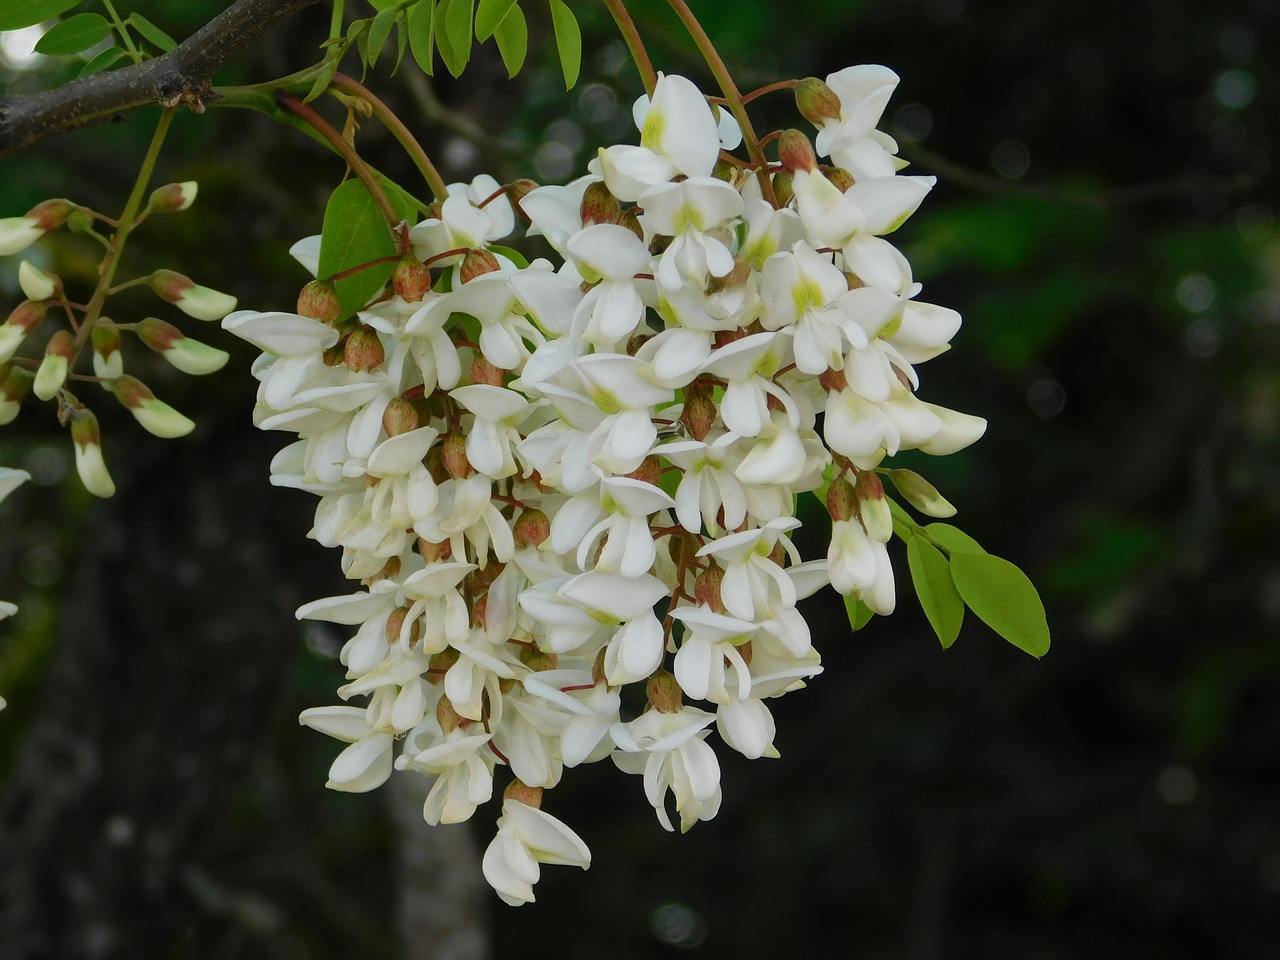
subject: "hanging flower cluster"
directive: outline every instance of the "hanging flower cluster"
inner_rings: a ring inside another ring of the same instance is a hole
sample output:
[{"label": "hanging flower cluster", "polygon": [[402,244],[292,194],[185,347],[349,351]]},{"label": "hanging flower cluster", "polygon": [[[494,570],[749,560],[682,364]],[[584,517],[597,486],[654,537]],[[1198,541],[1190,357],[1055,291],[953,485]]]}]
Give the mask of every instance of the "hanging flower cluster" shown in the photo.
[{"label": "hanging flower cluster", "polygon": [[[349,744],[330,767],[330,788],[371,791],[398,768],[434,777],[423,812],[431,824],[465,821],[492,796],[496,769],[508,767],[510,782],[483,873],[507,903],[531,902],[540,862],[589,866],[589,849],[569,827],[540,809],[542,790],[556,786],[566,768],[610,758],[624,772],[643,775],[644,792],[666,830],[712,818],[720,805],[720,770],[710,734],[748,758],[777,757],[769,702],[822,670],[798,601],[828,583],[882,615],[895,607],[894,581],[885,546],[894,530],[878,464],[906,448],[946,455],[977,440],[986,422],[918,399],[917,365],[945,351],[961,320],[954,311],[919,301],[907,259],[886,239],[920,204],[934,179],[900,175],[895,142],[875,128],[898,77],[885,67],[858,66],[797,86],[799,108],[818,128],[815,147],[799,130],[782,133],[772,179],[724,158],[740,143],[739,129],[686,78],[661,75],[653,95],[634,105],[641,144],[602,148],[585,176],[565,186],[503,189],[488,176],[453,186],[432,216],[408,230],[406,251],[381,298],[343,322],[334,286],[322,279],[305,287],[296,313],[233,312],[223,326],[260,347],[257,425],[298,435],[272,462],[273,482],[319,496],[312,537],[342,551],[342,570],[363,589],[305,605],[297,616],[357,628],[340,653],[348,677],[338,696],[366,703],[304,710],[302,723]],[[824,497],[833,525],[827,557],[803,561],[793,543],[798,493]],[[494,243],[515,230],[519,212],[562,260],[525,263]],[[623,688],[643,684],[647,705],[638,713],[623,705]],[[319,237],[295,245],[294,256],[316,270]],[[903,493],[915,503],[947,516],[949,504]]]}]

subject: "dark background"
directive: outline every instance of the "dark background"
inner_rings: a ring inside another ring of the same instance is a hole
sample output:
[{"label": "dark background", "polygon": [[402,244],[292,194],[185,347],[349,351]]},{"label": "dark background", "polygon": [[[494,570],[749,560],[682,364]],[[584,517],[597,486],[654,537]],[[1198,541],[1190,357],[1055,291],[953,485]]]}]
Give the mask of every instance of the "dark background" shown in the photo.
[{"label": "dark background", "polygon": [[[808,608],[827,672],[777,705],[779,760],[750,763],[723,751],[724,809],[684,838],[659,829],[636,781],[604,764],[571,772],[545,805],[581,833],[596,857],[590,873],[547,868],[534,906],[467,914],[492,937],[494,955],[569,958],[852,956],[860,958],[1259,958],[1280,952],[1280,697],[1280,457],[1280,235],[1273,164],[1280,153],[1280,9],[1273,3],[1132,0],[1064,5],[939,0],[845,3],[708,0],[694,3],[743,87],[879,61],[903,76],[884,123],[918,171],[941,177],[921,211],[896,235],[932,301],[960,309],[966,321],[950,353],[921,368],[925,398],[989,418],[987,437],[947,460],[903,456],[958,506],[961,527],[1029,572],[1046,601],[1054,649],[1037,663],[970,618],[952,650],[940,650],[902,576],[898,614],[850,636],[840,604],[820,596]],[[266,487],[267,462],[284,439],[251,430],[251,352],[211,325],[186,331],[235,353],[223,374],[199,381],[143,366],[145,381],[201,425],[187,440],[158,442],[95,397],[119,498],[93,504],[68,474],[71,447],[46,405],[34,404],[0,434],[0,461],[36,475],[0,508],[0,596],[22,606],[0,629],[0,879],[0,950],[16,956],[359,958],[448,956],[444,948],[397,934],[400,847],[384,795],[344,797],[322,787],[335,744],[295,725],[299,709],[336,702],[338,633],[294,622],[296,605],[346,589],[333,556],[307,541],[308,497]],[[314,232],[342,164],[303,137],[256,115],[217,110],[178,118],[155,181],[199,179],[201,195],[191,212],[153,221],[131,241],[124,272],[169,266],[260,309],[289,308],[306,277],[285,252],[294,239]],[[587,52],[578,88],[562,92],[541,7],[529,8],[534,46],[526,73],[509,85],[490,46],[457,82],[377,69],[368,83],[399,111],[453,180],[482,171],[558,182],[577,174],[597,144],[635,140],[628,110],[641,87],[601,8],[580,2]],[[121,208],[157,114],[143,109],[121,123],[67,135],[0,162],[0,216],[60,195],[112,212]],[[219,82],[259,82],[307,66],[325,34],[328,13],[316,9],[285,24]],[[657,67],[712,83],[663,3],[634,4]],[[92,285],[96,251],[61,234],[41,248],[72,290]],[[221,8],[219,3],[165,0],[145,13],[180,39]],[[413,170],[371,120],[359,142],[363,153],[412,188]],[[68,61],[0,73],[7,93],[47,88],[76,68]],[[785,93],[752,104],[760,130],[800,124]],[[16,302],[16,257],[0,266],[5,303]],[[440,874],[445,887],[474,873],[469,853]],[[496,807],[476,816],[478,842],[487,844]],[[155,309],[121,296],[116,311]]]}]

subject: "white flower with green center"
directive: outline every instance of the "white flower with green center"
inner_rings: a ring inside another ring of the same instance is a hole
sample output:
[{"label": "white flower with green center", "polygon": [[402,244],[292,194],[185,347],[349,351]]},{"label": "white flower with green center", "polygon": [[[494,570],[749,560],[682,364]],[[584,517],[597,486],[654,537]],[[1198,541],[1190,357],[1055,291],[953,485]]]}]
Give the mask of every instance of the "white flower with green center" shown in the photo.
[{"label": "white flower with green center", "polygon": [[665,291],[674,291],[687,284],[698,290],[704,290],[711,278],[723,278],[734,270],[734,258],[726,243],[733,235],[731,222],[743,212],[742,196],[729,183],[710,177],[691,177],[678,183],[665,183],[647,190],[640,199],[644,212],[641,221],[647,235],[669,236],[674,239],[660,257],[655,274],[658,283]]},{"label": "white flower with green center", "polygon": [[720,405],[720,416],[730,430],[744,437],[757,437],[765,425],[770,422],[768,397],[773,396],[787,408],[792,408],[793,402],[786,392],[771,379],[786,363],[789,340],[772,331],[747,336],[729,343],[715,350],[703,365],[701,372],[709,373],[726,381],[725,392]]},{"label": "white flower with green center", "polygon": [[[674,505],[674,500],[659,488],[643,481],[625,477],[608,477],[602,479],[598,489],[586,491],[572,498],[557,511],[551,526],[551,546],[556,552],[567,555],[576,548],[576,561],[581,569],[593,568],[600,573],[618,573],[628,577],[641,576],[653,567],[656,547],[649,526],[650,516]],[[592,564],[597,542],[603,540],[598,558]]]},{"label": "white flower with green center", "polygon": [[423,817],[431,825],[460,823],[470,819],[477,807],[491,799],[495,759],[487,746],[493,737],[477,724],[459,726],[447,734],[439,733],[434,717],[423,723],[435,728],[434,736],[420,728],[411,733],[406,740],[405,752],[394,762],[397,770],[411,769],[436,778],[424,802]]},{"label": "white flower with green center", "polygon": [[559,820],[540,810],[513,799],[505,799],[496,837],[485,851],[482,862],[484,876],[503,901],[514,906],[534,902],[533,886],[539,878],[541,863],[577,866],[585,870],[591,865],[590,851],[577,834]]},{"label": "white flower with green center", "polygon": [[678,440],[662,444],[657,450],[660,454],[681,469],[681,478],[674,497],[676,518],[688,532],[698,534],[704,527],[713,534],[738,528],[746,518],[747,500],[741,483],[734,473],[745,452],[745,445],[736,433],[723,432],[704,441]]},{"label": "white flower with green center", "polygon": [[826,83],[840,100],[840,112],[838,117],[823,121],[815,141],[816,152],[822,156],[829,156],[841,151],[858,150],[865,140],[873,136],[876,127],[899,81],[898,75],[890,69],[879,65],[866,64],[849,67],[827,76]]},{"label": "white flower with green center", "polygon": [[491,175],[483,174],[474,179],[471,184],[455,183],[447,185],[449,195],[441,206],[440,217],[427,219],[411,229],[409,235],[415,257],[422,261],[447,251],[462,248],[481,248],[510,234],[515,226],[514,210],[505,195],[498,196],[483,206],[478,206],[502,187]]},{"label": "white flower with green center", "polygon": [[584,322],[575,318],[575,326],[582,330],[583,340],[603,346],[614,344],[630,336],[644,317],[645,305],[637,288],[636,274],[648,271],[651,257],[643,241],[628,229],[612,224],[596,224],[583,229],[568,240],[567,255],[585,282],[595,284],[578,305],[577,310],[585,314]]},{"label": "white flower with green center", "polygon": [[519,425],[530,413],[531,405],[525,397],[513,390],[484,384],[476,384],[455,388],[449,394],[475,418],[466,433],[465,449],[468,461],[475,470],[493,479],[501,479],[517,473],[512,446],[520,441]]},{"label": "white flower with green center", "polygon": [[718,812],[721,800],[719,763],[714,751],[705,741],[710,732],[706,729],[715,719],[715,715],[687,705],[674,714],[650,710],[628,724],[617,724],[611,733],[622,752],[613,753],[614,763],[626,773],[643,774],[646,795],[664,829],[675,830],[664,806],[668,790],[674,794],[682,832],[686,832],[698,821],[712,819]]},{"label": "white flower with green center", "polygon": [[619,692],[604,682],[595,683],[589,669],[563,669],[540,671],[526,676],[523,681],[524,688],[530,694],[555,704],[571,717],[560,734],[561,757],[565,766],[570,767],[603,759],[613,749],[614,744],[609,734],[611,726],[618,722],[621,699]]}]

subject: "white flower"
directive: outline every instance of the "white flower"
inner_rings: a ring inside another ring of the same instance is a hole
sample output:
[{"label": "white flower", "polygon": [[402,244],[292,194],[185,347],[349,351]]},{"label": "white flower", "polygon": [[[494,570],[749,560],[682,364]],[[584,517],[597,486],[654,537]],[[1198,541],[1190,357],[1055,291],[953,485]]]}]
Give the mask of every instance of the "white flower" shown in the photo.
[{"label": "white flower", "polygon": [[381,785],[389,777],[392,770],[392,753],[394,738],[391,733],[376,731],[369,726],[364,708],[335,706],[306,709],[299,715],[299,722],[327,735],[351,744],[340,753],[331,766],[326,786],[330,789],[345,792],[367,792]]},{"label": "white flower", "polygon": [[505,902],[513,906],[534,901],[533,887],[540,875],[539,863],[570,865],[588,869],[591,861],[590,851],[577,834],[559,820],[542,811],[513,799],[503,801],[497,835],[483,855],[482,867],[485,878]]},{"label": "white flower", "polygon": [[664,806],[667,791],[674,793],[676,809],[681,821],[681,832],[687,832],[697,821],[712,819],[718,811],[721,799],[719,764],[714,751],[705,741],[710,731],[706,729],[715,719],[715,715],[686,705],[679,712],[667,713],[650,710],[629,724],[617,724],[611,733],[623,752],[613,754],[614,763],[627,773],[643,773],[646,795],[664,829],[674,830]]}]

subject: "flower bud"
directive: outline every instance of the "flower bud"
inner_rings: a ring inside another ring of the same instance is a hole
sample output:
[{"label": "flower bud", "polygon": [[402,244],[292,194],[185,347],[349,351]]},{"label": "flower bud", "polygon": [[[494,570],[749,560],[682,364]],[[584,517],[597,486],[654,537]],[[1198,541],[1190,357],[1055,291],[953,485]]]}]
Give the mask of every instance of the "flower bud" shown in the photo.
[{"label": "flower bud", "polygon": [[128,410],[145,430],[159,438],[177,438],[190,433],[195,426],[194,422],[157,398],[139,379],[125,375],[112,382],[111,388],[118,401]]},{"label": "flower bud", "polygon": [[847,377],[843,370],[828,369],[819,375],[819,382],[822,387],[829,392],[843,392],[848,387]]},{"label": "flower bud", "polygon": [[504,372],[481,354],[472,362],[469,369],[469,376],[472,383],[499,387],[503,387]]},{"label": "flower bud", "polygon": [[614,223],[616,218],[621,212],[621,206],[618,200],[609,190],[603,181],[597,181],[590,184],[584,192],[580,208],[580,214],[584,227],[596,224]]},{"label": "flower bud", "polygon": [[93,413],[84,407],[79,407],[71,414],[71,433],[75,450],[76,469],[81,481],[90,494],[102,498],[114,496],[115,485],[106,467],[101,448],[98,422]]},{"label": "flower bud", "polygon": [[724,613],[724,606],[722,598],[723,570],[717,566],[711,565],[698,576],[695,581],[695,597],[700,605],[706,606],[716,613]]},{"label": "flower bud", "polygon": [[848,521],[856,517],[858,500],[854,487],[844,476],[836,478],[829,487],[826,498],[827,511],[834,522],[841,522]]},{"label": "flower bud", "polygon": [[84,208],[65,199],[53,199],[42,202],[28,211],[25,217],[34,221],[41,231],[47,232],[62,226],[73,213],[82,212],[89,212]]},{"label": "flower bud", "polygon": [[474,249],[468,251],[463,260],[460,270],[460,282],[466,283],[481,275],[500,270],[500,265],[493,253],[484,249]]},{"label": "flower bud", "polygon": [[426,564],[446,561],[451,557],[452,547],[451,542],[447,539],[439,543],[433,543],[420,537],[417,540],[417,549]]},{"label": "flower bud", "polygon": [[323,350],[322,355],[322,361],[325,366],[332,367],[336,367],[344,363],[345,353],[345,338],[340,340],[334,345]]},{"label": "flower bud", "polygon": [[661,669],[650,677],[646,684],[646,692],[649,702],[658,712],[666,714],[679,713],[682,707],[682,691],[674,675],[665,670]]},{"label": "flower bud", "polygon": [[556,669],[558,662],[557,654],[543,651],[533,645],[524,647],[520,656],[521,662],[533,672],[539,672]]},{"label": "flower bud", "polygon": [[50,200],[37,205],[23,217],[0,218],[0,256],[12,255],[25,249],[45,233],[62,225],[73,210],[78,209],[66,200]]},{"label": "flower bud", "polygon": [[782,132],[778,142],[779,159],[785,171],[794,174],[797,170],[814,171],[817,167],[817,158],[809,138],[799,130],[789,129]]},{"label": "flower bud", "polygon": [[930,517],[947,518],[955,515],[957,509],[946,500],[932,484],[919,474],[907,469],[891,469],[887,471],[897,491],[916,509]]},{"label": "flower bud", "polygon": [[619,213],[612,222],[629,230],[640,240],[644,241],[644,230],[634,209],[627,209]]},{"label": "flower bud", "polygon": [[204,375],[221,369],[229,359],[228,353],[193,339],[185,337],[174,325],[155,318],[148,318],[138,323],[136,331],[141,339],[152,349],[158,352],[175,368],[190,375]]},{"label": "flower bud", "polygon": [[718,411],[709,391],[700,390],[687,396],[679,419],[693,439],[701,442],[705,439],[718,416]]},{"label": "flower bud", "polygon": [[460,433],[451,433],[445,437],[441,447],[442,461],[450,477],[457,479],[464,479],[471,474],[473,470],[465,451],[465,436]]},{"label": "flower bud", "polygon": [[[429,661],[429,666],[426,679],[430,682],[436,684],[443,682],[444,676],[451,667],[457,663],[460,658],[460,653],[454,648],[450,647],[439,653],[432,655]],[[447,702],[447,696],[440,699]]]},{"label": "flower bud", "polygon": [[368,326],[362,326],[346,338],[344,349],[344,362],[350,370],[357,373],[375,371],[381,367],[385,360],[385,350],[376,330]]},{"label": "flower bud", "polygon": [[91,335],[93,347],[93,366],[95,375],[103,379],[115,379],[124,374],[123,356],[121,351],[122,339],[119,329],[106,318],[100,318]]},{"label": "flower bud", "polygon": [[32,390],[39,399],[47,401],[54,397],[65,381],[69,370],[70,362],[75,350],[74,341],[71,334],[65,330],[60,330],[51,337],[46,347],[45,355],[37,371]]},{"label": "flower bud", "polygon": [[877,542],[886,543],[892,537],[892,513],[884,494],[883,483],[878,475],[872,471],[862,471],[858,475],[855,487],[860,517],[869,537]]},{"label": "flower bud", "polygon": [[811,123],[820,128],[824,125],[824,121],[839,119],[841,112],[841,102],[839,96],[823,81],[815,77],[807,77],[798,81],[794,89],[795,99],[798,111]]},{"label": "flower bud", "polygon": [[538,184],[531,179],[521,178],[506,186],[507,196],[518,216],[526,223],[531,223],[530,219],[521,206],[520,201],[533,190],[538,188]]},{"label": "flower bud", "polygon": [[221,320],[235,308],[237,302],[235,297],[196,284],[185,276],[174,271],[162,269],[154,272],[148,279],[148,283],[161,298],[173,304],[186,314],[194,318],[207,321]]},{"label": "flower bud", "polygon": [[431,286],[431,274],[429,268],[411,254],[405,254],[397,262],[392,275],[392,283],[395,293],[406,302],[413,303],[421,301]]},{"label": "flower bud", "polygon": [[24,259],[20,264],[18,273],[19,285],[29,300],[34,301],[42,301],[61,296],[63,288],[62,281],[56,275],[42,270]]},{"label": "flower bud", "polygon": [[[397,643],[404,632],[404,626],[410,607],[402,606],[393,610],[389,616],[385,629],[385,638],[389,644]],[[421,631],[420,619],[416,617],[409,627],[408,641],[411,646],[418,641]]]},{"label": "flower bud", "polygon": [[399,436],[418,428],[420,424],[419,416],[413,404],[402,397],[396,397],[389,402],[382,415],[382,426],[389,437]]},{"label": "flower bud", "polygon": [[720,157],[716,163],[711,174],[713,178],[732,184],[736,183],[737,175],[737,168],[726,160]]},{"label": "flower bud", "polygon": [[298,315],[326,323],[334,323],[341,314],[341,305],[333,283],[327,280],[313,280],[305,285],[299,293],[296,309]]},{"label": "flower bud", "polygon": [[4,324],[0,324],[0,363],[6,362],[11,358],[26,336],[43,321],[48,309],[43,303],[27,299],[11,312]]},{"label": "flower bud", "polygon": [[625,476],[657,487],[661,477],[662,468],[660,456],[651,453],[645,458],[637,469]]},{"label": "flower bud", "polygon": [[606,656],[606,649],[602,648],[597,654],[592,666],[592,682],[597,685],[607,682],[605,666]]},{"label": "flower bud", "polygon": [[849,171],[840,167],[830,167],[822,171],[829,182],[830,182],[843,193],[855,184],[855,179]]},{"label": "flower bud", "polygon": [[7,368],[0,365],[0,425],[8,424],[16,418],[20,409],[20,404],[30,389],[35,376],[29,371],[18,367]]},{"label": "flower bud", "polygon": [[540,509],[525,509],[515,523],[513,527],[513,534],[516,546],[521,549],[540,546],[550,534],[550,521],[546,514]]},{"label": "flower bud", "polygon": [[464,723],[464,719],[457,712],[447,696],[442,696],[438,701],[435,714],[442,731],[446,735],[456,730]]},{"label": "flower bud", "polygon": [[780,208],[786,207],[794,197],[793,176],[785,170],[779,170],[772,176],[772,183],[775,197]]},{"label": "flower bud", "polygon": [[151,193],[148,202],[148,209],[155,212],[162,213],[180,212],[190,207],[197,195],[198,185],[194,180],[178,183],[171,183],[158,188]]},{"label": "flower bud", "polygon": [[540,808],[542,799],[543,788],[525,785],[522,781],[515,779],[505,788],[503,795],[504,800],[513,800],[534,808]]}]

